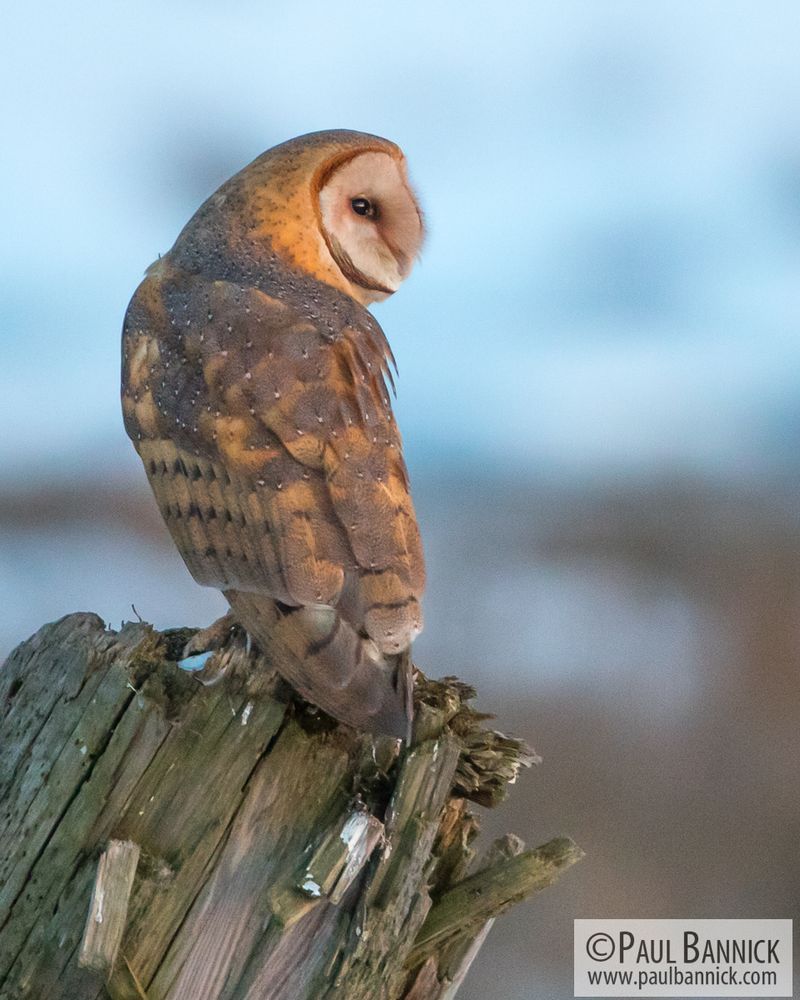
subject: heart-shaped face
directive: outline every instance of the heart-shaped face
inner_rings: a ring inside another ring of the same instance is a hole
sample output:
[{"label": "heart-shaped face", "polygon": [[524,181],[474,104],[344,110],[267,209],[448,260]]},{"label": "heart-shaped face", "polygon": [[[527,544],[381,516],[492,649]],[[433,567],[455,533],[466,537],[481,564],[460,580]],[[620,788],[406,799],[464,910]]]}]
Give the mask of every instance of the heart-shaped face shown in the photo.
[{"label": "heart-shaped face", "polygon": [[421,247],[424,232],[420,210],[406,177],[403,161],[383,152],[364,152],[353,156],[334,168],[321,185],[318,198],[323,234],[333,258],[347,280],[358,290],[360,299],[365,302],[378,300],[394,292],[408,275]]}]

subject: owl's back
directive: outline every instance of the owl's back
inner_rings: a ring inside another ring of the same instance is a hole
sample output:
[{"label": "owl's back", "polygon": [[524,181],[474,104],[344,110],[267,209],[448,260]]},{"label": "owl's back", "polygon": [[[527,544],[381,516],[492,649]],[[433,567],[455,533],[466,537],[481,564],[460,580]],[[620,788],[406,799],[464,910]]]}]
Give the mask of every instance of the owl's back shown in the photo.
[{"label": "owl's back", "polygon": [[337,608],[356,631],[369,635],[384,653],[404,650],[421,626],[419,600],[424,584],[424,563],[402,450],[386,387],[389,351],[379,326],[365,310],[335,290],[318,284],[310,296],[307,281],[288,274],[282,283],[262,279],[260,288],[241,280],[226,280],[176,267],[168,257],[154,265],[130,303],[123,331],[123,407],[128,431],[142,459],[162,515],[190,571],[200,584],[268,596],[288,606],[325,605]]}]

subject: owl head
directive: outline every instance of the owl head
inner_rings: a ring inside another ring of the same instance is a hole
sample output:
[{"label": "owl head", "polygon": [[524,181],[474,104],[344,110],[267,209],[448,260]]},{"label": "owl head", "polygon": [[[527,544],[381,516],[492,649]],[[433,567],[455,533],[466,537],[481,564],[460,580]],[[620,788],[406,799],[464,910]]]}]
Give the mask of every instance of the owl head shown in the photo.
[{"label": "owl head", "polygon": [[399,147],[386,139],[356,131],[337,130],[312,133],[287,141],[265,152],[219,189],[199,212],[207,226],[210,214],[236,234],[246,236],[248,242],[267,246],[290,266],[339,289],[365,305],[385,298],[396,290],[409,273],[425,238],[422,213],[408,179],[405,158]]}]

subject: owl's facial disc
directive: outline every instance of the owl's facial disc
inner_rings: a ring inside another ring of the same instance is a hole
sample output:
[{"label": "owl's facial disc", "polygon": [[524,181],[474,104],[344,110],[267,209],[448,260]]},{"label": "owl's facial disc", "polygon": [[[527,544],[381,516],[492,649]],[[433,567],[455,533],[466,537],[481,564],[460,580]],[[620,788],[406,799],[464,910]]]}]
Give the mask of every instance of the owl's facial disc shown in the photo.
[{"label": "owl's facial disc", "polygon": [[409,273],[423,241],[423,226],[420,211],[400,163],[386,153],[368,152],[354,156],[332,172],[320,189],[319,202],[324,237],[333,258],[361,301],[367,303],[384,298],[396,290]]}]

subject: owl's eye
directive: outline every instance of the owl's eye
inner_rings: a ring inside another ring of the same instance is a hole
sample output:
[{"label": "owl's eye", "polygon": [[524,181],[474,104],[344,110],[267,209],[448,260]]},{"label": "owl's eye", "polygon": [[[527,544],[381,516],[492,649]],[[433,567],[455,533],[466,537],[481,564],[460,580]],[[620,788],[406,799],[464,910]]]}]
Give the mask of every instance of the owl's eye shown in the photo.
[{"label": "owl's eye", "polygon": [[359,215],[372,218],[376,218],[378,214],[377,205],[366,198],[360,197],[351,199],[351,206],[354,212]]}]

